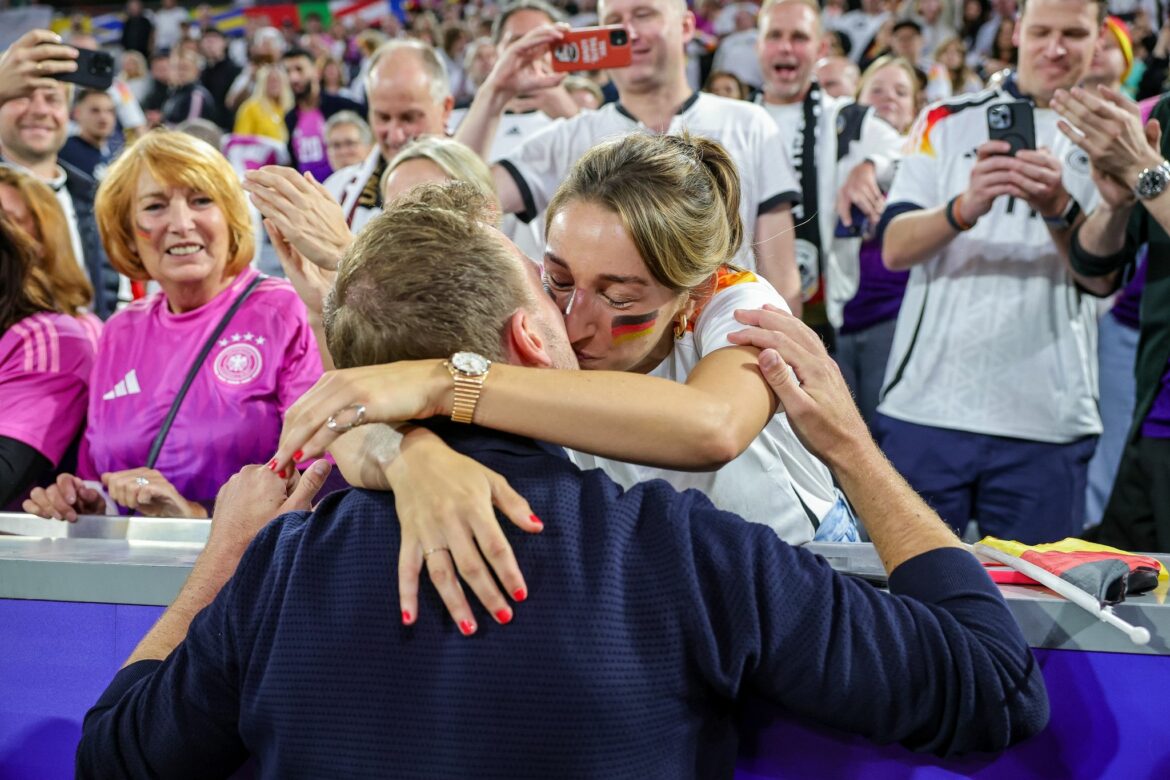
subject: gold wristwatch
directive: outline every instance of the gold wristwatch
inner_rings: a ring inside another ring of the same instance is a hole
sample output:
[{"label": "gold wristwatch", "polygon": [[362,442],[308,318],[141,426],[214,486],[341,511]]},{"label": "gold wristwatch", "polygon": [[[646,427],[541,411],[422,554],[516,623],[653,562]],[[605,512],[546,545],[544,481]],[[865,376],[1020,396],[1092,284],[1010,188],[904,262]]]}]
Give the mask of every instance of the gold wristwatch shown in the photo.
[{"label": "gold wristwatch", "polygon": [[461,423],[472,423],[481,392],[491,366],[491,361],[477,353],[464,351],[453,354],[444,364],[452,376],[454,383],[454,391],[451,420]]}]

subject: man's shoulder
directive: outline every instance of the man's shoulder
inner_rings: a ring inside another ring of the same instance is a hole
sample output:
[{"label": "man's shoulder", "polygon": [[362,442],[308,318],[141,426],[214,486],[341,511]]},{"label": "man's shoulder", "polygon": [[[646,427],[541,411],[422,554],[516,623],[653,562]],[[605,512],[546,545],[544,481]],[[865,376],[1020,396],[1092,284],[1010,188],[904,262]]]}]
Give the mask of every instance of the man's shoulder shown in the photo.
[{"label": "man's shoulder", "polygon": [[93,199],[97,185],[96,180],[86,172],[65,160],[58,157],[58,164],[66,174],[66,187],[75,200],[79,198],[89,200]]},{"label": "man's shoulder", "polygon": [[328,93],[322,93],[320,100],[320,108],[322,113],[326,119],[339,112],[345,110],[349,110],[361,114],[366,111],[366,107],[360,103],[338,94]]},{"label": "man's shoulder", "polygon": [[682,113],[688,125],[717,140],[721,140],[721,136],[757,136],[777,134],[779,131],[776,122],[765,108],[757,103],[724,97],[708,93],[698,93],[690,106],[686,107]]}]

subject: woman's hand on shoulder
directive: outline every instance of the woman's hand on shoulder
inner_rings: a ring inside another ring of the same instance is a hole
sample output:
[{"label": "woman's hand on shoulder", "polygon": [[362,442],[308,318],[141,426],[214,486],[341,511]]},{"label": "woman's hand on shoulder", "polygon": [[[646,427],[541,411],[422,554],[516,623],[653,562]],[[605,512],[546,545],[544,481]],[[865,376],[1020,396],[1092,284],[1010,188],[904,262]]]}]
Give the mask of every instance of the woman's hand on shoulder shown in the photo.
[{"label": "woman's hand on shoulder", "polygon": [[144,516],[179,518],[205,518],[209,515],[202,505],[184,498],[162,473],[154,469],[144,468],[136,468],[115,472],[108,472],[102,475],[102,482],[111,498],[120,505],[137,511]]},{"label": "woman's hand on shoulder", "polygon": [[476,632],[477,624],[460,582],[461,577],[499,624],[511,622],[514,612],[507,598],[501,593],[499,585],[517,602],[527,599],[528,589],[493,507],[497,508],[517,527],[532,534],[543,530],[543,524],[533,513],[527,501],[510,487],[503,477],[474,460],[452,450],[433,432],[420,428],[406,434],[399,457],[388,468],[387,477],[394,492],[398,517],[402,530],[399,564],[399,591],[403,622],[409,626],[417,620],[419,576],[424,565],[452,618],[465,636]]},{"label": "woman's hand on shoulder", "polygon": [[39,487],[32,490],[30,498],[24,501],[22,507],[25,512],[45,518],[73,522],[82,514],[105,514],[106,501],[99,491],[86,485],[83,480],[71,474],[60,474],[52,484],[44,488]]}]

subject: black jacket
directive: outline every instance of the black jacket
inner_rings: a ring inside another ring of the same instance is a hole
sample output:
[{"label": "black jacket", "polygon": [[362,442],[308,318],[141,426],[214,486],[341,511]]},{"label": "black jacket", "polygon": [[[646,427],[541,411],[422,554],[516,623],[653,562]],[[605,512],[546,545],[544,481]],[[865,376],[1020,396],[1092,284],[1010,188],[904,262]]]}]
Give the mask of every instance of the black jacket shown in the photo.
[{"label": "black jacket", "polygon": [[66,187],[72,199],[82,245],[86,270],[94,290],[93,312],[103,320],[108,318],[114,311],[118,302],[119,275],[109,262],[99,234],[94,214],[94,201],[97,185],[94,179],[79,169],[59,158],[58,164],[66,173]]}]

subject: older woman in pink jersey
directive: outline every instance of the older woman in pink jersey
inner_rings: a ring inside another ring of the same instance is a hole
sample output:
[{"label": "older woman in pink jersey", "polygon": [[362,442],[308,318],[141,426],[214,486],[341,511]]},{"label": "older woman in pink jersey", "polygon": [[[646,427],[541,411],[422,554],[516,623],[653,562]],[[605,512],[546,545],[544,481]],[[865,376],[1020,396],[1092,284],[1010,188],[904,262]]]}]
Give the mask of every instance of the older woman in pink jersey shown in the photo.
[{"label": "older woman in pink jersey", "polygon": [[116,505],[152,516],[205,517],[221,485],[243,465],[264,461],[276,448],[284,411],[322,374],[321,362],[304,306],[288,282],[260,277],[249,265],[253,254],[252,227],[244,194],[230,165],[212,146],[179,132],[155,131],[135,143],[110,168],[97,194],[96,215],[110,261],[130,278],[157,282],[162,292],[129,305],[105,324],[91,378],[87,428],[82,442],[77,475],[63,474],[48,489],[34,491],[24,509],[42,516],[72,520],[82,513],[118,511]]}]

